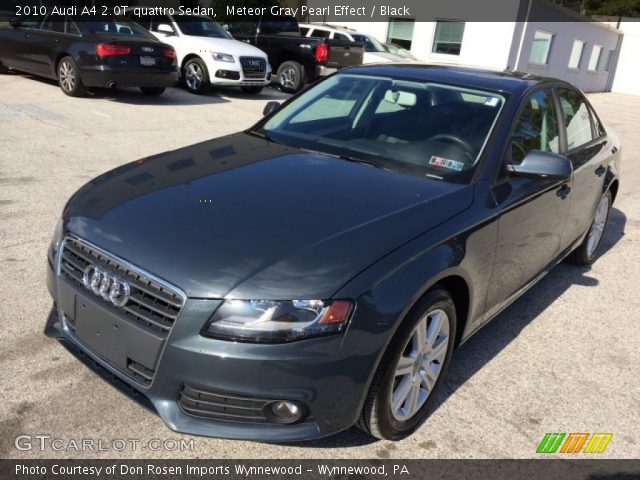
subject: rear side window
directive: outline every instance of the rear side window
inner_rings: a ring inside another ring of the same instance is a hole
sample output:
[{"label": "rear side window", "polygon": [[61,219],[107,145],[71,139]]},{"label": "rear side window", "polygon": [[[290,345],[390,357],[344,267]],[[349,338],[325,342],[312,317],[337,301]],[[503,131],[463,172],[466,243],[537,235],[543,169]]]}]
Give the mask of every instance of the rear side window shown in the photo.
[{"label": "rear side window", "polygon": [[558,93],[562,110],[566,130],[568,150],[572,150],[580,147],[590,142],[593,138],[592,123],[588,104],[582,95],[578,92],[574,90],[564,89],[558,89]]},{"label": "rear side window", "polygon": [[329,38],[330,34],[330,32],[326,30],[320,29],[314,29],[311,34],[310,36],[312,37],[319,38]]},{"label": "rear side window", "polygon": [[54,32],[59,33],[64,33],[65,29],[65,17],[60,15],[50,14],[43,23],[41,27],[42,30]]},{"label": "rear side window", "polygon": [[300,27],[300,32],[302,36],[307,36],[308,32],[309,32],[309,28],[307,27]]},{"label": "rear side window", "polygon": [[511,162],[518,164],[532,150],[538,150],[555,153],[559,153],[559,128],[551,89],[542,89],[529,96],[517,121],[511,140]]},{"label": "rear side window", "polygon": [[66,33],[68,34],[77,35],[81,35],[81,34],[77,26],[73,20],[67,18],[66,23]]}]

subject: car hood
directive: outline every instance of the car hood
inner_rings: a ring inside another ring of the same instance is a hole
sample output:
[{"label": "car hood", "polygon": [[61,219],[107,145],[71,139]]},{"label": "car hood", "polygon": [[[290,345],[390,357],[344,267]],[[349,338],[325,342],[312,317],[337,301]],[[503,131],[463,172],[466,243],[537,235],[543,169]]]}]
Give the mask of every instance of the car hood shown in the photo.
[{"label": "car hood", "polygon": [[473,186],[452,184],[385,170],[284,146],[241,133],[202,143],[121,166],[89,182],[72,197],[65,210],[66,230],[183,289],[188,296],[202,298],[329,298],[348,281],[374,262],[410,240],[466,209],[472,202]]},{"label": "car hood", "polygon": [[215,38],[194,36],[184,36],[181,38],[189,40],[189,45],[191,49],[195,48],[213,52],[225,53],[237,56],[252,56],[256,57],[267,58],[267,55],[263,51],[256,47],[247,43],[238,40],[232,39]]}]

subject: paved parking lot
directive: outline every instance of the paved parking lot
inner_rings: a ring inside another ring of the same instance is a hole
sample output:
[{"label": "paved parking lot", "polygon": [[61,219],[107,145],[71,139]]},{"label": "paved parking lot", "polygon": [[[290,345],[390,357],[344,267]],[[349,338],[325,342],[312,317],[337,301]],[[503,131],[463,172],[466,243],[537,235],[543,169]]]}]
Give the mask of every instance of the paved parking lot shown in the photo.
[{"label": "paved parking lot", "polygon": [[[54,83],[6,74],[0,77],[0,313],[2,325],[0,340],[0,457],[86,457],[311,458],[479,458],[532,457],[545,432],[614,432],[604,457],[640,457],[640,266],[640,97],[598,93],[590,97],[600,114],[621,135],[624,152],[624,176],[604,242],[604,255],[589,269],[562,264],[455,353],[445,388],[436,400],[436,409],[416,434],[401,442],[374,442],[355,429],[316,442],[278,445],[183,436],[167,430],[163,423],[92,374],[54,341],[43,337],[42,328],[52,303],[45,286],[46,249],[66,199],[81,185],[99,173],[135,159],[243,129],[259,118],[266,101],[286,97],[272,88],[256,97],[225,90],[198,98],[176,89],[157,99],[144,97],[136,91],[103,91],[88,99],[65,98]],[[152,439],[194,440],[192,451],[157,452],[144,448],[96,452],[17,451],[13,445],[14,436],[44,434],[66,440],[95,439],[111,447],[113,439],[138,439],[143,447]]]}]

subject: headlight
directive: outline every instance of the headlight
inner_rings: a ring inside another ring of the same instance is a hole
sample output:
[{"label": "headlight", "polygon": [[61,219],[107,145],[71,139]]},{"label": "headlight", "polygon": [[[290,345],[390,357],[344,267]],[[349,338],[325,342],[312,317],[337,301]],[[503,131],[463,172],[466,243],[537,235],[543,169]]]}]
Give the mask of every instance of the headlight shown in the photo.
[{"label": "headlight", "polygon": [[225,300],[202,330],[202,335],[231,340],[264,343],[278,343],[343,331],[352,310],[352,303],[344,300],[323,301],[319,300],[300,300],[282,301],[260,300]]},{"label": "headlight", "polygon": [[235,60],[233,56],[229,54],[216,52],[212,52],[212,56],[214,60],[219,61],[233,63],[235,63]]},{"label": "headlight", "polygon": [[63,220],[64,219],[60,218],[57,223],[54,232],[50,247],[53,254],[55,256],[59,250],[62,241],[63,231]]}]

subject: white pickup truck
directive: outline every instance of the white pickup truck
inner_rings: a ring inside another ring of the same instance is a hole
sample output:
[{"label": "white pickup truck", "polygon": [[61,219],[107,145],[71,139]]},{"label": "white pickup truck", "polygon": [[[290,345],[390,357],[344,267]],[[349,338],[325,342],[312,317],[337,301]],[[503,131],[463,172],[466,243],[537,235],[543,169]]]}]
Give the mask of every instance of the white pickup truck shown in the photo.
[{"label": "white pickup truck", "polygon": [[263,88],[271,83],[271,68],[266,54],[261,50],[244,42],[236,40],[226,31],[208,17],[191,15],[136,15],[133,9],[128,12],[127,17],[142,25],[164,43],[171,45],[176,50],[178,63],[181,67],[181,78],[183,86],[189,91],[196,94],[203,94],[212,86],[236,86],[248,93],[258,94]]}]

